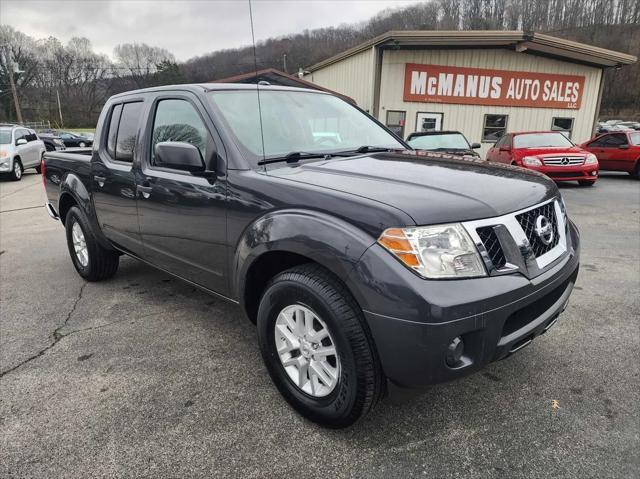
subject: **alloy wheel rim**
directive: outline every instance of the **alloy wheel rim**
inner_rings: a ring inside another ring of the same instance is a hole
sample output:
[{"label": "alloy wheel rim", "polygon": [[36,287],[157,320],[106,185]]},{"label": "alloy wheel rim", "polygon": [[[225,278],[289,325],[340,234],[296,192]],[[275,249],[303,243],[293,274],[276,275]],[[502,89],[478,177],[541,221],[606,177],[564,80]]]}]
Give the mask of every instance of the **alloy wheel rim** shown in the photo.
[{"label": "alloy wheel rim", "polygon": [[286,306],[278,315],[274,327],[275,343],[279,358],[285,371],[293,383],[303,392],[314,397],[323,397],[328,395],[334,390],[338,383],[340,375],[340,362],[335,343],[324,321],[308,307],[298,304]]},{"label": "alloy wheel rim", "polygon": [[22,170],[19,163],[15,161],[14,166],[14,171],[15,175],[17,178],[21,178],[22,172]]},{"label": "alloy wheel rim", "polygon": [[84,234],[80,226],[77,222],[72,225],[72,239],[75,253],[78,260],[83,267],[86,267],[88,264],[88,251],[86,243]]}]

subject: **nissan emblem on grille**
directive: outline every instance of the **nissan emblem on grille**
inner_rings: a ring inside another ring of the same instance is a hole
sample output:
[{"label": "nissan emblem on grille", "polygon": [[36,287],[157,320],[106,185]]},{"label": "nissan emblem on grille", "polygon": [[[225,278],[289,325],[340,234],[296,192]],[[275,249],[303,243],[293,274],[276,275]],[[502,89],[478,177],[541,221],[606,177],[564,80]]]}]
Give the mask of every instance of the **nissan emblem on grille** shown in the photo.
[{"label": "nissan emblem on grille", "polygon": [[539,215],[536,220],[535,227],[535,231],[541,242],[548,246],[553,240],[554,236],[553,226],[550,221],[543,215]]}]

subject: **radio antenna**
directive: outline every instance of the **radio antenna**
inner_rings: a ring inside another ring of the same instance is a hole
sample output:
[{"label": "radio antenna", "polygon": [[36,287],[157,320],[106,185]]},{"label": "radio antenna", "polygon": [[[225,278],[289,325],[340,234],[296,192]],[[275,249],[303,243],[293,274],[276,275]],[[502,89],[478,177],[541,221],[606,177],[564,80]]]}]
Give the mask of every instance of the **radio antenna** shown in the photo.
[{"label": "radio antenna", "polygon": [[[261,107],[259,82],[257,60],[256,46],[254,28],[253,18],[252,11],[252,1],[248,0],[250,17],[252,40],[253,51],[254,61],[254,66],[256,81],[256,87],[258,107],[260,130],[263,162],[266,158],[263,125]],[[266,172],[266,164],[264,164],[264,168]]]}]

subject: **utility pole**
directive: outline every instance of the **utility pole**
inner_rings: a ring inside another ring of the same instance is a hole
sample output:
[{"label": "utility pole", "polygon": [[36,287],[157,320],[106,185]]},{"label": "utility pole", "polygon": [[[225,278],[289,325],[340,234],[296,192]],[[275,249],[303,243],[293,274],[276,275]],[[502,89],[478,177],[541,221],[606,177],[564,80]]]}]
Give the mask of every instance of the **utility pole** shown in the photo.
[{"label": "utility pole", "polygon": [[60,121],[60,127],[63,128],[64,128],[64,126],[61,108],[60,98],[58,89],[56,89],[57,100],[58,110]]},{"label": "utility pole", "polygon": [[15,106],[16,114],[17,118],[17,122],[21,124],[23,121],[18,98],[15,82],[13,77],[15,72],[14,68],[14,64],[11,57],[10,53],[7,55],[5,52],[7,62],[7,66],[9,79]]},{"label": "utility pole", "polygon": [[283,53],[283,70],[285,73],[289,73],[287,71],[287,54],[285,53]]}]

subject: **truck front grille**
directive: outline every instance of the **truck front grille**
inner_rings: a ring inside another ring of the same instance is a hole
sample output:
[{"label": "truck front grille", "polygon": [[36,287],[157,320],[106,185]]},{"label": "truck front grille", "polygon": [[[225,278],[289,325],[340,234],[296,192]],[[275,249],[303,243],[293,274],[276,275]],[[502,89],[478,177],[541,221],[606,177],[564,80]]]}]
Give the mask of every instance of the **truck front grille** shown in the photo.
[{"label": "truck front grille", "polygon": [[[552,202],[520,214],[515,217],[521,226],[532,248],[535,257],[539,257],[552,249],[558,244],[559,238],[556,216],[553,202]],[[552,240],[548,245],[543,242],[535,231],[537,218],[542,215],[546,217],[553,227],[553,236]]]},{"label": "truck front grille", "polygon": [[[500,216],[464,222],[464,226],[476,245],[481,255],[488,273],[492,276],[520,272],[531,279],[540,274],[565,254],[568,250],[566,221],[558,199],[553,199],[537,205]],[[541,228],[536,232],[536,225]]]},{"label": "truck front grille", "polygon": [[477,233],[481,240],[495,268],[499,269],[506,265],[506,259],[501,245],[494,229],[493,226],[484,226],[486,227],[477,228]]}]

